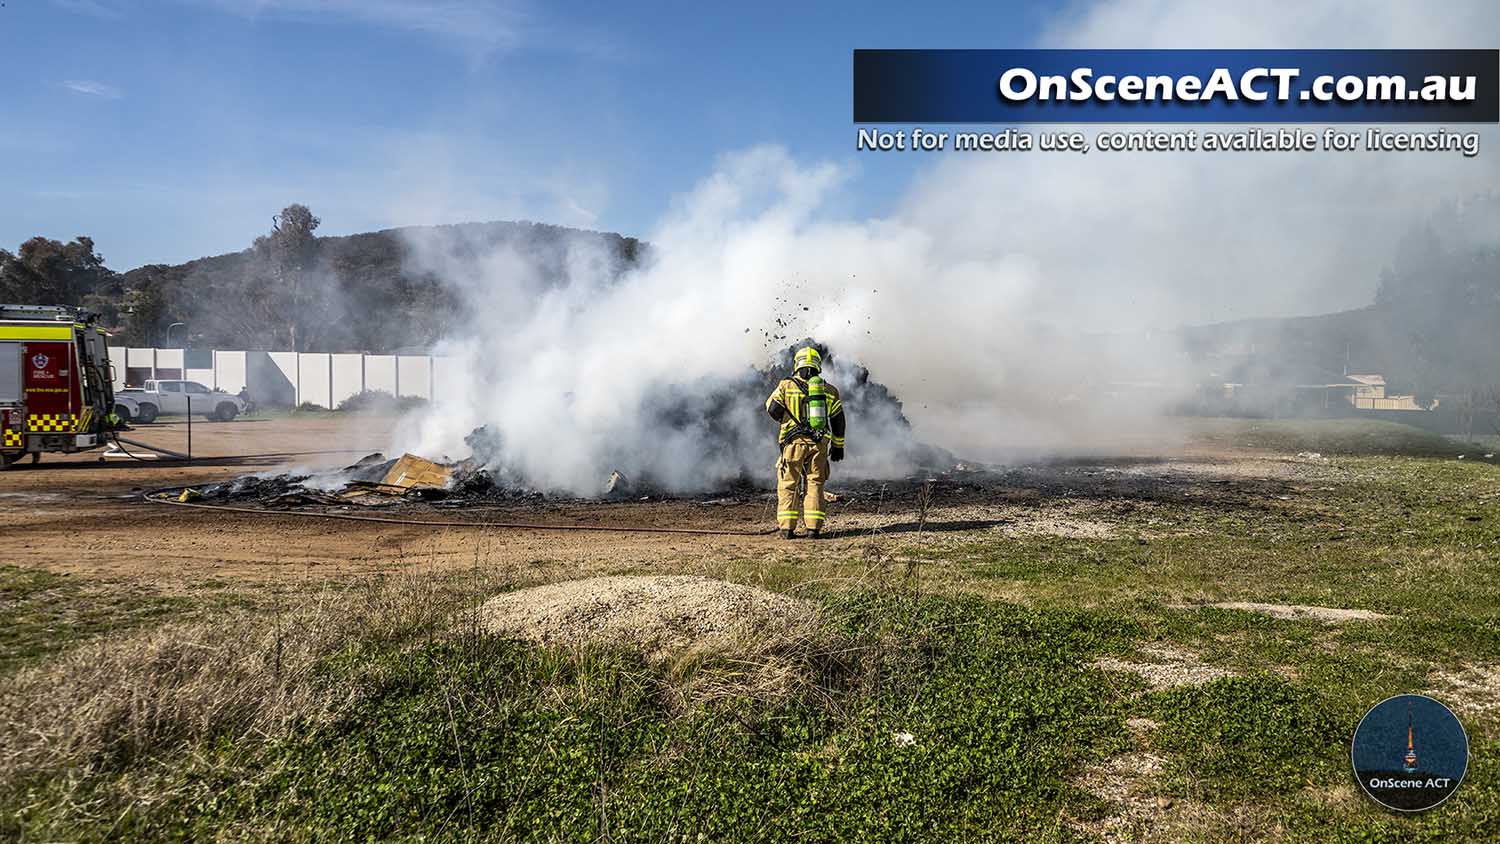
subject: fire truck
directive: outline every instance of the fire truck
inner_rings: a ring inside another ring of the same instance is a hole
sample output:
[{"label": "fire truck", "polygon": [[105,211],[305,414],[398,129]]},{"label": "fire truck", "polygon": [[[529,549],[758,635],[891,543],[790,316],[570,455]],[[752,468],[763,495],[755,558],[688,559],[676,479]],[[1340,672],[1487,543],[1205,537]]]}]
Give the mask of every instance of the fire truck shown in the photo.
[{"label": "fire truck", "polygon": [[73,453],[103,446],[114,426],[111,416],[114,399],[105,335],[97,326],[95,313],[68,307],[0,304],[0,468],[9,467],[28,453],[36,463],[43,452]]}]

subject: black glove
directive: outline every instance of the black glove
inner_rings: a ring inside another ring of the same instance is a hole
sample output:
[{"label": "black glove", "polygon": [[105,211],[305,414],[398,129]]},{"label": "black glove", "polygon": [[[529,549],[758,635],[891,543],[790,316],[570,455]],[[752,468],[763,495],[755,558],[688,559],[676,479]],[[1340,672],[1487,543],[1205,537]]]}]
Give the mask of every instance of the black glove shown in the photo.
[{"label": "black glove", "polygon": [[830,450],[830,460],[833,462],[840,462],[844,457],[844,448],[839,446],[833,446]]}]

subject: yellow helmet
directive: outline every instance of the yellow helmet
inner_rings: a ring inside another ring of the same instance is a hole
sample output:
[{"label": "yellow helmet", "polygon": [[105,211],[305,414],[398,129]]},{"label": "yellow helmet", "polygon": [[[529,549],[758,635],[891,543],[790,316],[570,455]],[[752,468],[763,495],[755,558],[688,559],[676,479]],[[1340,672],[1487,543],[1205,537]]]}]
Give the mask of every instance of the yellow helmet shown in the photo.
[{"label": "yellow helmet", "polygon": [[821,372],[821,357],[818,351],[812,347],[804,347],[796,352],[794,359],[794,371],[799,371],[805,368],[810,368],[816,373]]}]

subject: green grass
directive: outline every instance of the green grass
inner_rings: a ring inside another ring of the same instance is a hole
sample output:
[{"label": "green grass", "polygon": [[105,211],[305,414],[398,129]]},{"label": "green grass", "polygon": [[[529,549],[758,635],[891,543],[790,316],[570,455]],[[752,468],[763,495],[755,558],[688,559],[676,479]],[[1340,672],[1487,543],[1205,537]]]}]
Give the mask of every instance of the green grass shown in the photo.
[{"label": "green grass", "polygon": [[1337,764],[1346,748],[1346,724],[1317,691],[1268,675],[1226,678],[1198,686],[1185,686],[1158,693],[1147,702],[1147,709],[1162,725],[1151,736],[1150,746],[1169,755],[1170,763],[1161,788],[1180,795],[1226,799],[1259,799],[1296,793],[1308,781],[1331,782],[1343,773]]},{"label": "green grass", "polygon": [[0,675],[90,639],[125,632],[184,610],[188,602],[133,584],[108,584],[39,570],[3,565],[0,569]]},{"label": "green grass", "polygon": [[[107,768],[76,759],[68,769],[33,770],[0,784],[1,835],[24,840],[762,841],[767,840],[1098,840],[1116,822],[1128,840],[1485,841],[1500,839],[1500,710],[1451,692],[1473,744],[1470,773],[1454,797],[1436,811],[1411,817],[1384,812],[1359,797],[1348,768],[1348,741],[1363,711],[1386,696],[1432,688],[1438,670],[1500,665],[1500,468],[1454,458],[1423,435],[1343,422],[1211,424],[1210,435],[1262,447],[1326,453],[1272,494],[1253,484],[1101,511],[1116,537],[1099,539],[971,533],[889,540],[904,562],[874,565],[855,548],[797,560],[733,559],[722,573],[811,596],[836,626],[837,646],[808,661],[809,682],[790,695],[719,698],[684,708],[676,690],[732,665],[661,666],[619,649],[538,647],[429,623],[505,584],[449,582],[444,597],[397,616],[419,620],[334,639],[308,669],[313,694],[340,701],[328,717],[292,719],[283,731],[217,729]],[[102,607],[130,605],[105,586],[6,568],[7,655],[39,665],[114,629],[52,623],[85,595]],[[1134,676],[1094,667],[1101,656],[1140,661],[1162,652],[1186,653],[1231,675],[1198,685],[1153,690]],[[1165,808],[1135,821],[1085,786],[1103,761],[1152,758],[1160,769],[1127,785]],[[1228,599],[1370,609],[1390,618],[1331,625],[1203,605]],[[373,591],[361,601],[383,618],[390,600]]]}]

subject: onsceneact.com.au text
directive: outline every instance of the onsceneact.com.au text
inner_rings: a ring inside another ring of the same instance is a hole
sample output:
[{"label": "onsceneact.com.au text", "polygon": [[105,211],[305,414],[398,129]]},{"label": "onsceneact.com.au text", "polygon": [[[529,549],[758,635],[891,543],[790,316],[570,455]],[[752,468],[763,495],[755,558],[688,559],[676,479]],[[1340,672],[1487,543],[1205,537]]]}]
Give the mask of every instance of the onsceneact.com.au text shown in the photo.
[{"label": "onsceneact.com.au text", "polygon": [[1383,102],[1399,101],[1446,102],[1468,102],[1476,99],[1476,76],[1427,75],[1411,81],[1404,75],[1317,75],[1306,84],[1299,84],[1302,74],[1299,68],[1252,67],[1236,74],[1227,68],[1216,68],[1205,78],[1195,75],[1096,75],[1091,67],[1077,67],[1069,74],[1039,75],[1029,68],[1015,67],[1002,72],[997,83],[1000,96],[1009,102],[1048,101],[1150,102],[1157,101],[1248,101]]}]

